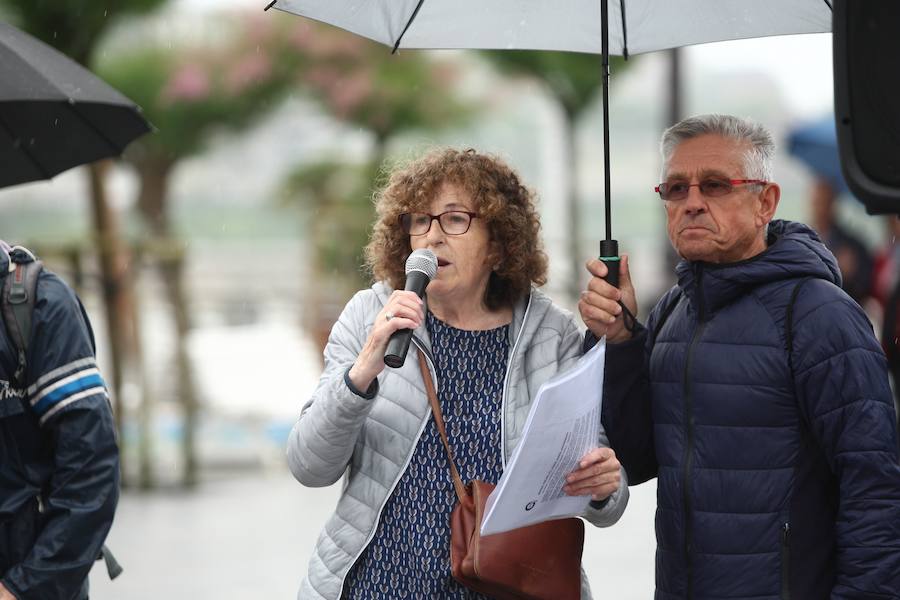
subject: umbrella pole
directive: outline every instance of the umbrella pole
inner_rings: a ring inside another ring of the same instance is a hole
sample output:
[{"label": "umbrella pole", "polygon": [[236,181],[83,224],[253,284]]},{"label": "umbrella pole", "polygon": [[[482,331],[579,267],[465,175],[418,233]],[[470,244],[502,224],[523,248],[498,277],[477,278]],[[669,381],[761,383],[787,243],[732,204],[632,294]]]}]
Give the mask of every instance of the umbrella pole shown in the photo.
[{"label": "umbrella pole", "polygon": [[608,26],[608,0],[601,0],[602,76],[601,80],[602,94],[604,158],[605,196],[605,214],[606,238],[600,242],[600,254],[599,259],[607,265],[608,273],[605,279],[615,287],[619,287],[619,276],[620,258],[618,254],[618,242],[612,238],[611,215],[611,186],[608,93],[608,85],[610,73],[609,67]]}]

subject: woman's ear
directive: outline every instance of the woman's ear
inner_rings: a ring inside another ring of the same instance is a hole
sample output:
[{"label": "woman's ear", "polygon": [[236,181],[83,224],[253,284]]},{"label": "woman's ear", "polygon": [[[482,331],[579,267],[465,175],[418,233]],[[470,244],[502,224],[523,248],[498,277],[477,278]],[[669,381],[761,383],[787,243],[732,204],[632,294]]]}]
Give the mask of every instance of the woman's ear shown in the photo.
[{"label": "woman's ear", "polygon": [[489,243],[489,250],[485,258],[485,264],[489,266],[493,272],[499,270],[500,266],[506,257],[505,253],[499,242],[493,241]]}]

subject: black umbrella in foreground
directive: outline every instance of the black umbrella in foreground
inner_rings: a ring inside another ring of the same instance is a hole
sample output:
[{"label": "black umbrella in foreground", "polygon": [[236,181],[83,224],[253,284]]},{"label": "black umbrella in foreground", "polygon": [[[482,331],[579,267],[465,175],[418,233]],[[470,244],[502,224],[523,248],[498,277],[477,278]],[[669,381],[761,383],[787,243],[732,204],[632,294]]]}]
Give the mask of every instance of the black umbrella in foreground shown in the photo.
[{"label": "black umbrella in foreground", "polygon": [[120,155],[128,143],[152,129],[134,103],[68,57],[33,37],[5,23],[0,22],[0,188],[37,180],[48,179],[65,170],[101,159]]}]

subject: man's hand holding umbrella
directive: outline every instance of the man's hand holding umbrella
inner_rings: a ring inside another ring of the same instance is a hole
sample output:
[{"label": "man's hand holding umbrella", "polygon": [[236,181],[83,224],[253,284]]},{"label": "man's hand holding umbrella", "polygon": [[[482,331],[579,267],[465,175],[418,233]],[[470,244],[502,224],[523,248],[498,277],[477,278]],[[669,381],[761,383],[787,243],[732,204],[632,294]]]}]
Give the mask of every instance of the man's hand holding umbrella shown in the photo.
[{"label": "man's hand holding umbrella", "polygon": [[608,343],[618,343],[631,339],[632,333],[626,325],[623,304],[633,315],[637,315],[637,305],[635,291],[631,281],[627,255],[622,255],[619,286],[617,289],[605,280],[608,272],[607,266],[603,261],[595,259],[587,262],[586,267],[592,276],[585,291],[581,295],[578,306],[581,317],[590,331],[599,339],[606,335]]}]

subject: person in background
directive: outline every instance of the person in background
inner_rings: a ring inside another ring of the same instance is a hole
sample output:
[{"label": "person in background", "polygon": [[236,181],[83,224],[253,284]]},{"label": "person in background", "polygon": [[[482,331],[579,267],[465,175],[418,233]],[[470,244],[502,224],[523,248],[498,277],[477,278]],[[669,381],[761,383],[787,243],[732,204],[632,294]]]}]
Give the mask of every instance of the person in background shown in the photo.
[{"label": "person in background", "polygon": [[825,179],[819,178],[813,184],[810,197],[811,224],[825,245],[837,259],[842,278],[842,289],[861,306],[868,296],[872,283],[872,258],[866,246],[855,236],[839,224],[837,205],[838,201],[834,185]]},{"label": "person in background", "polygon": [[885,241],[876,254],[874,264],[874,273],[871,294],[881,309],[882,317],[881,338],[883,348],[887,356],[894,386],[895,406],[900,417],[900,215],[885,216]]},{"label": "person in background", "polygon": [[[436,150],[392,173],[386,187],[377,195],[377,219],[365,254],[377,283],[353,296],[334,326],[325,350],[325,367],[317,388],[290,434],[286,456],[293,474],[304,486],[328,486],[347,475],[336,510],[324,527],[298,595],[298,599],[417,599],[482,598],[458,584],[449,573],[450,512],[456,501],[447,459],[429,405],[417,354],[423,353],[435,376],[438,397],[462,481],[479,479],[496,484],[521,435],[535,392],[548,378],[574,364],[581,353],[581,336],[574,318],[534,287],[545,283],[547,267],[533,195],[501,160],[469,150]],[[597,526],[609,526],[619,520],[629,496],[617,457],[601,432],[594,449],[584,456],[563,491],[592,498],[583,516]],[[430,248],[438,258],[438,272],[427,288],[427,302],[404,288],[406,259],[413,250]],[[408,358],[400,369],[385,369],[384,356],[390,335],[401,329],[415,330]],[[582,577],[582,598],[591,597],[586,580]]]},{"label": "person in background", "polygon": [[[86,600],[88,596],[88,572],[101,551],[112,522],[119,494],[119,458],[114,425],[106,387],[96,366],[93,334],[86,314],[74,292],[56,275],[43,269],[38,276],[24,370],[6,317],[0,331],[0,531],[0,600]],[[21,247],[11,248],[0,240],[0,287],[16,274],[10,264],[31,262],[35,258]]]},{"label": "person in background", "polygon": [[900,464],[897,432],[885,358],[863,309],[842,290],[837,261],[811,229],[799,223],[773,220],[781,194],[772,172],[774,145],[771,134],[759,124],[728,115],[704,115],[685,119],[665,131],[662,138],[662,183],[656,188],[666,212],[669,239],[682,258],[677,267],[678,283],[657,302],[645,325],[623,318],[623,306],[636,313],[635,292],[624,256],[619,290],[605,282],[606,266],[598,260],[587,263],[592,277],[578,307],[588,328],[587,345],[607,336],[603,424],[632,484],[658,478],[656,598],[663,600],[713,598],[766,598],[829,599],[896,598],[900,587]]}]

